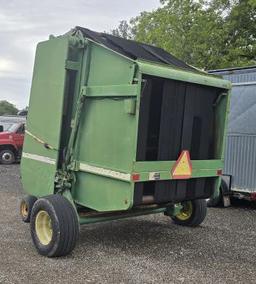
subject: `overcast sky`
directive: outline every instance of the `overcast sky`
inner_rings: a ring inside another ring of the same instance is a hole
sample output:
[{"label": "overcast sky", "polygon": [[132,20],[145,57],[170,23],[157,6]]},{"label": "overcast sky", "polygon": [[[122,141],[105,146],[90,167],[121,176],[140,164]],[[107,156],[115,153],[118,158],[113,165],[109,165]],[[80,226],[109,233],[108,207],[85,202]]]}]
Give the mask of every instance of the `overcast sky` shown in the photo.
[{"label": "overcast sky", "polygon": [[34,57],[36,44],[40,41],[47,39],[50,34],[59,35],[68,31],[73,27],[79,25],[98,31],[108,31],[116,27],[122,19],[128,20],[132,17],[136,16],[141,12],[145,10],[149,11],[159,6],[159,0],[74,0],[0,0],[0,94],[0,100],[8,100],[14,104],[20,109],[27,105],[29,96],[31,82]]}]

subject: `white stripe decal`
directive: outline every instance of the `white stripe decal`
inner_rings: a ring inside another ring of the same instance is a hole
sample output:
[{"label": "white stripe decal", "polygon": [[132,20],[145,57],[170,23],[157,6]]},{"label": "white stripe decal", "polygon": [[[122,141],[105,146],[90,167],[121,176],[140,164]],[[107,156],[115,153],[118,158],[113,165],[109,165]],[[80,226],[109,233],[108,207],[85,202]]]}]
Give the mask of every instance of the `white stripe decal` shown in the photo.
[{"label": "white stripe decal", "polygon": [[34,154],[27,153],[23,152],[22,154],[22,158],[25,158],[34,160],[39,161],[41,162],[50,164],[55,165],[56,161],[57,160],[47,157]]},{"label": "white stripe decal", "polygon": [[107,169],[94,166],[87,164],[81,163],[79,164],[79,168],[82,172],[83,171],[87,172],[101,175],[118,179],[120,180],[129,181],[131,180],[131,175],[127,173],[124,173]]}]

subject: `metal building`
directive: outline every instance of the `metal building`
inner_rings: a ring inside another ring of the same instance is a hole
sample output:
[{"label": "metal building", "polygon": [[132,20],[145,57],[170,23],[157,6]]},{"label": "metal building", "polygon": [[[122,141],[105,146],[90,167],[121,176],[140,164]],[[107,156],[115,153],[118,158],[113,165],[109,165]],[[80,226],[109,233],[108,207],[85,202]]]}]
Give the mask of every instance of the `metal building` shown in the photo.
[{"label": "metal building", "polygon": [[238,68],[234,68],[210,71],[209,73],[223,76],[223,78],[232,81],[232,86],[231,99],[227,133],[225,157],[224,174],[231,175],[231,191],[243,194],[247,197],[255,198],[256,186],[256,66],[250,66],[252,67]]}]

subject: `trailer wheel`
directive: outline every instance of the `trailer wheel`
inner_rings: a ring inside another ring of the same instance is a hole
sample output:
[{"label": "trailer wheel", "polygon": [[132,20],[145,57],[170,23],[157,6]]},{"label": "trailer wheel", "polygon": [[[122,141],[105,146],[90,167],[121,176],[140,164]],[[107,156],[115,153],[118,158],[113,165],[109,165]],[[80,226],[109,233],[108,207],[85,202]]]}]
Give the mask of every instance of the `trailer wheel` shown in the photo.
[{"label": "trailer wheel", "polygon": [[207,210],[206,200],[202,199],[197,199],[199,200],[188,201],[182,202],[183,207],[179,214],[176,214],[178,215],[172,217],[173,220],[175,224],[186,226],[197,226],[201,224],[204,220],[206,216]]},{"label": "trailer wheel", "polygon": [[9,165],[10,164],[14,163],[15,159],[15,155],[14,152],[9,149],[5,149],[5,150],[0,151],[0,163],[3,164]]},{"label": "trailer wheel", "polygon": [[221,193],[219,193],[215,198],[211,197],[212,198],[207,199],[207,206],[210,207],[216,207],[220,205],[221,203]]},{"label": "trailer wheel", "polygon": [[215,198],[212,197],[207,200],[207,206],[210,207],[214,207],[221,206],[225,205],[223,203],[223,197],[224,193],[229,191],[228,187],[224,180],[222,179],[221,178],[221,182],[218,194]]},{"label": "trailer wheel", "polygon": [[32,209],[30,226],[32,239],[35,246],[39,254],[50,257],[64,256],[70,253],[74,248],[78,239],[79,229],[79,224],[76,212],[72,205],[65,197],[55,194],[57,195],[51,195],[37,200]]},{"label": "trailer wheel", "polygon": [[33,206],[37,199],[35,196],[26,196],[21,200],[20,207],[20,214],[23,222],[28,223],[30,222],[30,219]]}]

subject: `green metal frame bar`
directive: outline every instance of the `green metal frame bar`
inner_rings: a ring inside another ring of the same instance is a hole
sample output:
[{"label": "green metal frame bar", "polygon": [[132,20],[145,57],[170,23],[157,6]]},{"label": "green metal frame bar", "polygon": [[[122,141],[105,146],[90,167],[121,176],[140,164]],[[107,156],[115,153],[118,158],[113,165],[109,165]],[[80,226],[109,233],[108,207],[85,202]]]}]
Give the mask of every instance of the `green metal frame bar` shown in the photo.
[{"label": "green metal frame bar", "polygon": [[[89,164],[76,161],[73,166],[72,170],[85,172],[114,179],[121,180],[127,182],[137,182],[150,181],[149,177],[150,173],[159,173],[159,180],[172,180],[171,171],[176,161],[164,161],[142,162],[134,162],[133,167],[131,172],[125,172],[115,169],[110,169],[96,165]],[[192,160],[192,174],[191,178],[210,177],[218,177],[219,175],[216,171],[223,169],[223,160]],[[139,174],[141,178],[137,181],[132,181],[132,174]]]},{"label": "green metal frame bar", "polygon": [[[224,153],[226,141],[226,136],[227,130],[226,132],[228,121],[228,116],[230,109],[230,104],[231,90],[228,90],[226,94],[220,97],[220,101],[218,102],[215,120],[216,124],[216,125],[220,125],[216,131],[217,132],[219,132],[217,144],[217,148],[216,150],[220,152],[221,159],[224,160]],[[212,198],[216,198],[219,194],[220,190],[221,178],[220,178],[216,180],[216,184],[214,194],[213,192]],[[221,119],[223,119],[222,123],[219,122],[219,119],[223,118]]]},{"label": "green metal frame bar", "polygon": [[[141,162],[134,162],[133,168],[133,172],[142,172],[147,171],[145,172],[158,171],[170,171],[176,162],[177,161],[151,161],[143,162],[145,161]],[[223,161],[221,160],[191,160],[192,166],[192,171],[205,170],[215,170],[223,167]]]},{"label": "green metal frame bar", "polygon": [[114,220],[127,218],[140,216],[143,215],[147,215],[151,214],[162,213],[166,212],[169,208],[170,207],[163,207],[161,208],[141,209],[141,210],[130,212],[125,211],[123,212],[119,212],[110,216],[106,216],[96,217],[98,216],[92,217],[84,217],[80,216],[79,218],[79,222],[81,225],[86,224],[96,223],[101,222],[113,221]]},{"label": "green metal frame bar", "polygon": [[188,82],[197,84],[210,86],[217,87],[225,89],[231,89],[231,82],[211,75],[202,74],[193,72],[184,71],[180,69],[171,68],[164,65],[152,63],[152,62],[149,63],[145,61],[138,60],[136,61],[139,67],[141,73],[159,77],[171,79],[175,80]]},{"label": "green metal frame bar", "polygon": [[86,97],[133,97],[137,96],[137,84],[128,84],[126,85],[117,85],[97,86],[93,86],[85,87],[87,86],[82,87],[82,92],[86,93]]},{"label": "green metal frame bar", "polygon": [[[65,159],[65,166],[69,164],[72,159],[73,153],[74,155],[74,151],[77,135],[77,134],[79,127],[81,113],[84,105],[85,100],[85,96],[86,94],[82,88],[81,88],[76,104],[76,109],[74,119],[73,117],[72,129],[68,144],[67,151]],[[85,63],[85,67],[86,67],[84,71],[84,86],[86,86],[88,82],[88,81],[90,66],[91,47],[88,41],[86,46],[85,53],[85,59],[84,57]]]},{"label": "green metal frame bar", "polygon": [[[159,180],[172,180],[171,171],[176,161],[162,161],[154,162],[134,162],[133,172],[137,173],[141,176],[139,182],[148,181],[150,173],[159,173]],[[191,178],[216,177],[218,176],[217,171],[223,168],[223,160],[191,160],[192,168],[192,174]]]},{"label": "green metal frame bar", "polygon": [[[134,162],[133,172],[140,174],[140,181],[149,181],[149,173],[155,172],[160,174],[159,180],[172,180],[171,171],[176,161],[163,161],[159,162]],[[215,177],[219,176],[218,175],[217,171],[223,168],[223,160],[191,160],[192,168],[192,174],[191,178]]]}]

